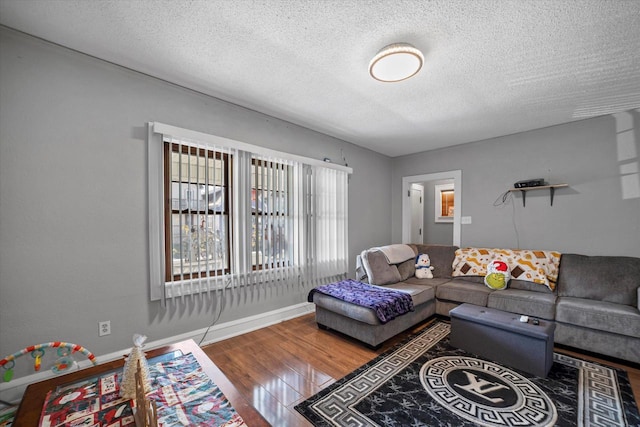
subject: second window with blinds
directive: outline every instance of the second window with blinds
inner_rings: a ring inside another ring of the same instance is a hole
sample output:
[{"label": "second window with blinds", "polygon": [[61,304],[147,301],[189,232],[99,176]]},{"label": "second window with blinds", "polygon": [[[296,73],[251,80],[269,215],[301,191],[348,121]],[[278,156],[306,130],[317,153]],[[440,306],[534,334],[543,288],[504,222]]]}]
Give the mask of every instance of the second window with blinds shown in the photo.
[{"label": "second window with blinds", "polygon": [[252,226],[251,240],[252,262],[253,269],[257,269],[291,266],[287,254],[288,237],[290,226],[288,219],[290,210],[289,201],[289,195],[291,191],[291,167],[280,163],[252,159],[251,170],[251,204]]}]

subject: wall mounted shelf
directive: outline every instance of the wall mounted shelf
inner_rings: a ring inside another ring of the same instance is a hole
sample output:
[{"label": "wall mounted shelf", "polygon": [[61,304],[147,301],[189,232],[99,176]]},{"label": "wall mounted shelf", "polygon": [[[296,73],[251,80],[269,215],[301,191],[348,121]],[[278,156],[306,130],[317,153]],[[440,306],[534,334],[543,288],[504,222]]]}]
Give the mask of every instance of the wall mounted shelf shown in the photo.
[{"label": "wall mounted shelf", "polygon": [[511,192],[521,192],[522,196],[523,203],[523,207],[527,206],[526,205],[526,195],[527,191],[540,190],[549,189],[550,193],[550,205],[553,206],[554,193],[556,188],[568,187],[568,184],[551,184],[553,185],[548,185],[532,187],[516,188],[508,190]]}]

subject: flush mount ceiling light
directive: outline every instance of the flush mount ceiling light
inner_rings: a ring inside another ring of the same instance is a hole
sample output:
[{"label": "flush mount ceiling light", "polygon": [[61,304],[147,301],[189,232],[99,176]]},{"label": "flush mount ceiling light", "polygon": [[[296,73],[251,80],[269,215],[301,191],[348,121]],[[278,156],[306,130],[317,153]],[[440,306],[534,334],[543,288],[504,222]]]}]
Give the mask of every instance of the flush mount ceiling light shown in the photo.
[{"label": "flush mount ceiling light", "polygon": [[407,43],[394,43],[385,47],[378,52],[371,61],[369,65],[369,72],[374,79],[385,82],[398,82],[409,78],[416,74],[422,67],[424,60],[423,54],[415,47]]}]

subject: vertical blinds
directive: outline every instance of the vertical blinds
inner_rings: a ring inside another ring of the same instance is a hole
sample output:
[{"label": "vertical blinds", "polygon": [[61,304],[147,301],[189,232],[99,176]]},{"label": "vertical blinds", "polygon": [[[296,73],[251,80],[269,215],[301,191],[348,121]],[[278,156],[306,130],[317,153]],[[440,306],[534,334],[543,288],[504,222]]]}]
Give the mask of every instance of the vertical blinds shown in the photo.
[{"label": "vertical blinds", "polygon": [[[152,299],[172,298],[214,291],[226,287],[272,284],[312,286],[345,278],[348,267],[348,176],[350,168],[323,162],[158,123],[149,123],[149,136],[151,283]],[[151,164],[163,157],[157,154],[158,146],[162,147],[165,161],[162,174]],[[162,215],[151,212],[169,198]],[[160,175],[171,179],[163,179],[164,185],[152,185]],[[164,274],[161,278],[153,269],[164,266]],[[160,229],[163,236],[156,237]]]},{"label": "vertical blinds", "polygon": [[310,265],[313,267],[309,279],[314,286],[329,280],[338,280],[342,274],[347,272],[348,266],[348,217],[347,213],[348,199],[348,174],[334,169],[318,167],[312,169],[310,176],[311,180],[311,193],[309,215],[311,219],[311,240],[310,245],[314,248]]}]

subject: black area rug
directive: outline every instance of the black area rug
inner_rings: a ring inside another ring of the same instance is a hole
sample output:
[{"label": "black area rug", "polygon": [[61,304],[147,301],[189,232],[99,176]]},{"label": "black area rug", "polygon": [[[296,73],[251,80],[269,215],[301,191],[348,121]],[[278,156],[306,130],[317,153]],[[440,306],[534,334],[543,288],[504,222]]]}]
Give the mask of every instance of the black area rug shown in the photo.
[{"label": "black area rug", "polygon": [[316,426],[505,426],[640,426],[640,418],[626,372],[622,370],[556,353],[553,366],[547,378],[541,378],[491,362],[450,346],[448,337],[450,325],[444,322],[438,322],[296,406],[296,410]]}]

